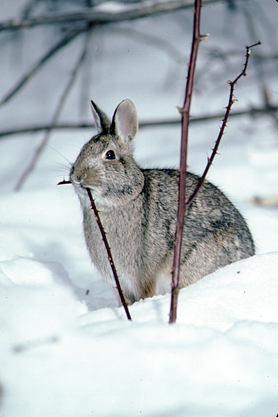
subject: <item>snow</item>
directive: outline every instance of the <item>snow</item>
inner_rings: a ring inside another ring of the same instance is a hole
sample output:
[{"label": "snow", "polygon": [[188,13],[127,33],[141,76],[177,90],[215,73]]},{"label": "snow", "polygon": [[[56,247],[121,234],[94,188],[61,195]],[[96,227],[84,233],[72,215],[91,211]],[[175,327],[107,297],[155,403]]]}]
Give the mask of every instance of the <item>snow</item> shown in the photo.
[{"label": "snow", "polygon": [[[1,344],[2,372],[1,382],[4,389],[5,399],[2,414],[9,416],[30,416],[72,416],[76,415],[121,416],[139,415],[182,416],[186,414],[197,416],[209,415],[218,416],[248,416],[273,415],[277,412],[278,334],[277,296],[278,288],[277,272],[278,253],[273,252],[242,261],[222,269],[180,292],[179,301],[178,324],[169,326],[167,322],[170,296],[159,296],[136,303],[129,309],[133,318],[133,323],[127,321],[122,310],[117,308],[105,308],[85,313],[85,305],[47,268],[47,264],[24,258],[2,262],[1,291],[1,325],[4,336]],[[14,280],[15,272],[22,269],[21,281]],[[32,281],[34,276],[43,277],[37,282]]]},{"label": "snow", "polygon": [[[102,280],[90,262],[82,232],[82,217],[78,199],[71,186],[55,186],[68,172],[82,145],[92,134],[87,131],[58,132],[54,134],[51,142],[22,191],[16,193],[12,189],[40,139],[38,134],[1,140],[0,186],[0,310],[0,417],[89,417],[138,417],[277,417],[278,408],[278,206],[257,206],[252,203],[253,197],[268,198],[277,197],[277,126],[264,117],[256,119],[231,119],[228,130],[209,176],[234,202],[246,218],[254,237],[258,253],[253,257],[225,267],[180,291],[177,324],[169,326],[170,294],[140,301],[129,308],[133,321],[128,321],[111,288]],[[110,115],[120,100],[129,97],[135,101],[140,118],[176,115],[175,105],[182,96],[175,85],[172,91],[158,89],[157,68],[173,71],[167,60],[160,53],[148,79],[148,61],[154,49],[137,48],[143,57],[136,70],[131,64],[137,50],[131,47],[132,58],[126,57],[127,71],[131,79],[120,85],[121,74],[110,77],[110,65],[120,44],[116,42],[108,48],[115,49],[102,65],[102,82],[94,86],[94,99]],[[159,129],[141,129],[136,140],[136,159],[143,166],[177,166],[179,158],[179,127]],[[23,93],[0,112],[3,128],[22,125],[24,121],[46,121],[52,104],[48,101],[38,77],[35,85],[25,92],[28,105],[22,105]],[[189,158],[190,169],[197,173],[202,173],[208,152],[218,132],[216,122],[191,127]],[[257,94],[253,87],[254,75],[250,69],[250,86],[245,88],[243,79],[235,92],[241,104],[249,100],[256,104]],[[61,82],[56,70],[61,65],[63,69],[71,59],[70,50],[63,52],[68,61],[51,65],[44,73],[46,87],[53,80],[55,87]],[[204,31],[211,34],[207,44],[214,43],[219,29],[208,26],[214,9],[222,5],[204,7]],[[17,72],[15,67],[9,75],[1,61],[4,76],[0,78],[1,88],[6,91],[6,84],[13,85]],[[209,108],[213,112],[226,104],[227,90],[223,89],[219,99],[217,86],[214,91],[216,103]],[[205,97],[197,95],[193,108],[196,113],[205,109]],[[64,115],[78,114],[76,92]],[[141,75],[134,81],[135,72],[142,74],[144,63],[147,67],[142,77],[150,83],[140,90]],[[273,92],[277,91],[277,80],[271,76],[268,80]],[[175,28],[174,22],[169,22],[169,39]],[[148,27],[146,23],[138,22],[138,28]],[[7,1],[6,16],[12,14]],[[223,38],[223,47],[232,41]],[[184,16],[190,23],[191,13]],[[236,30],[235,45],[240,35]],[[103,79],[108,83],[103,91]],[[202,86],[206,92],[206,78]]]}]

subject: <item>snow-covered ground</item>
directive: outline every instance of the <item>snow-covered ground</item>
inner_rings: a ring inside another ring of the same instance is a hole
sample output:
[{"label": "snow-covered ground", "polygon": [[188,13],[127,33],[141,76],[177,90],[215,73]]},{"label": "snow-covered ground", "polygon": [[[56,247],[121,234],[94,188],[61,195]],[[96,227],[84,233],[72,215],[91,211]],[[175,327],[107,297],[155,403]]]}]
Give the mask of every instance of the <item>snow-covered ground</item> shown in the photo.
[{"label": "snow-covered ground", "polygon": [[[90,262],[82,234],[82,218],[77,197],[70,186],[56,187],[57,183],[65,176],[83,144],[92,134],[88,131],[56,132],[22,191],[16,193],[12,190],[42,134],[25,135],[1,139],[0,196],[0,417],[126,417],[277,417],[278,410],[278,205],[257,206],[252,202],[255,196],[270,203],[277,197],[278,169],[277,126],[266,117],[253,119],[232,119],[208,178],[216,184],[230,197],[247,219],[257,247],[257,256],[228,266],[180,292],[177,325],[168,326],[170,295],[159,296],[139,302],[130,307],[133,322],[128,322],[110,287],[102,281]],[[181,103],[183,94],[177,87],[160,89],[167,69],[173,75],[174,70],[161,52],[152,63],[154,72],[150,72],[151,51],[139,44],[124,55],[127,68],[124,79],[120,72],[120,63],[114,60],[119,43],[108,49],[109,34],[103,33],[108,61],[102,61],[102,69],[93,67],[101,82],[91,87],[92,97],[109,115],[123,98],[130,98],[136,103],[140,119],[176,116],[175,105]],[[57,89],[62,77],[56,75],[55,67],[66,70],[74,55],[70,50],[64,52],[64,61],[58,61],[44,72],[46,79],[42,85],[39,77],[29,89],[0,111],[1,129],[51,119],[51,106],[55,109],[55,100],[50,97],[47,86],[52,84]],[[137,137],[136,158],[142,166],[176,167],[179,160],[179,127],[166,127],[159,129],[142,129]],[[218,131],[218,123],[212,122],[191,127],[189,163],[191,171],[201,173]],[[207,92],[194,98],[193,111],[197,114],[209,108],[213,113],[226,105],[228,90],[223,84],[212,87],[204,77],[202,88]],[[250,80],[241,80],[236,91],[240,106],[258,103],[257,93],[253,86],[257,79],[250,68]],[[224,11],[217,4],[203,7],[204,32],[210,32],[208,47],[223,29],[222,23],[211,22],[211,16]],[[18,67],[9,72],[9,63],[1,61],[1,92],[15,83]],[[77,91],[73,91],[73,96],[62,117],[67,121],[72,113],[78,121]],[[272,76],[267,79],[271,98],[277,96],[277,80]],[[240,31],[235,30],[235,39],[223,38],[223,45],[237,45]],[[177,30],[172,20],[166,28],[167,16],[162,18],[164,32]],[[231,75],[228,68],[222,79],[232,78],[239,72],[235,66]],[[128,53],[137,59],[138,68],[132,66]],[[243,43],[243,55],[238,60],[240,70],[244,59],[244,48],[249,39]],[[231,18],[227,31],[240,22]],[[3,54],[9,62],[11,49],[5,48]],[[118,72],[112,76],[109,67],[111,61]],[[148,29],[147,22],[138,22],[139,29]],[[187,24],[191,24],[191,14],[183,14]],[[275,9],[265,9],[274,20]],[[22,67],[29,67],[22,52]],[[36,41],[43,43],[42,39],[31,37],[35,49]],[[201,56],[201,63],[205,65],[205,55]],[[97,34],[100,47],[103,38]],[[157,76],[159,67],[164,76]],[[3,2],[9,14],[8,2]],[[266,36],[262,26],[260,36]],[[180,42],[182,33],[177,33]],[[206,43],[202,47],[205,54]]]}]

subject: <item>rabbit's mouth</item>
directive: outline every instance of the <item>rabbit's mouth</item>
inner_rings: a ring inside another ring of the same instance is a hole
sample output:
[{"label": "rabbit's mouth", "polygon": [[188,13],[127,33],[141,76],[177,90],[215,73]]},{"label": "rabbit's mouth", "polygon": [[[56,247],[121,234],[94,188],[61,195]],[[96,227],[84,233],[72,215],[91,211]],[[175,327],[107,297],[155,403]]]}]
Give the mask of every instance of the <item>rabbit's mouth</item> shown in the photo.
[{"label": "rabbit's mouth", "polygon": [[73,185],[77,187],[81,187],[86,188],[85,179],[86,181],[86,175],[80,176],[77,175],[73,172],[71,172],[70,175],[70,180]]},{"label": "rabbit's mouth", "polygon": [[89,188],[93,189],[102,186],[102,182],[99,173],[95,170],[91,168],[89,169],[85,168],[81,169],[77,169],[73,167],[70,173],[70,180],[74,186],[85,188]]},{"label": "rabbit's mouth", "polygon": [[89,180],[88,182],[87,178],[85,174],[82,178],[78,178],[73,172],[70,176],[70,181],[69,181],[74,187],[79,197],[81,204],[83,208],[91,206],[90,205],[90,200],[88,196],[88,191],[86,190],[90,189],[92,193],[94,199],[97,203],[104,202],[101,200],[103,200],[99,186],[91,185],[93,184],[88,184]]},{"label": "rabbit's mouth", "polygon": [[98,192],[98,187],[97,187],[90,185],[85,181],[75,181],[71,180],[72,185],[75,187],[77,192],[82,194],[85,193],[87,194],[87,189],[90,189],[93,193]]},{"label": "rabbit's mouth", "polygon": [[72,178],[71,177],[71,182],[72,184],[75,188],[77,193],[80,194],[84,195],[83,194],[87,196],[87,189],[89,189],[94,193],[96,189],[94,186],[90,185],[84,180],[78,181]]}]

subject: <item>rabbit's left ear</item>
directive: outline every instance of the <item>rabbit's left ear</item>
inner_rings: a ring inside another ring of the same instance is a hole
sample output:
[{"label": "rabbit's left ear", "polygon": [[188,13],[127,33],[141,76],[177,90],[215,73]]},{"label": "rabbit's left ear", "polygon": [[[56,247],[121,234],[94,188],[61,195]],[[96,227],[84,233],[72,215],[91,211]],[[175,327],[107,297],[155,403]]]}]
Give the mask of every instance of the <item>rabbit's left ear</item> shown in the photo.
[{"label": "rabbit's left ear", "polygon": [[118,136],[122,139],[124,143],[128,143],[134,139],[137,133],[138,129],[138,118],[136,110],[134,105],[131,100],[126,99],[119,104],[114,113],[111,126],[110,133]]},{"label": "rabbit's left ear", "polygon": [[109,131],[110,125],[110,121],[106,114],[92,101],[91,102],[91,108],[92,112],[95,122],[98,133],[108,133]]}]

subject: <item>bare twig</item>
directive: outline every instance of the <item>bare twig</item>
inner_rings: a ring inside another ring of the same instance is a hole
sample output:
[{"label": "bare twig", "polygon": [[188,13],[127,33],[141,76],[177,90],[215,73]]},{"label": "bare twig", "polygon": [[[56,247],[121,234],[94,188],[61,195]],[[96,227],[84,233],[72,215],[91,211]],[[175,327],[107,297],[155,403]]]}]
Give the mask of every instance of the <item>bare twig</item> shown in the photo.
[{"label": "bare twig", "polygon": [[99,214],[92,196],[91,190],[88,188],[86,188],[89,198],[90,198],[91,206],[94,212],[96,219],[98,225],[103,239],[108,256],[108,259],[113,273],[120,299],[125,310],[126,315],[128,320],[131,320],[131,318],[127,304],[121,287],[119,279],[113,259],[110,246],[109,246],[103,226],[100,219]]},{"label": "bare twig", "polygon": [[21,18],[25,20],[27,18],[30,16],[33,10],[38,3],[38,0],[31,0],[26,3],[28,4],[25,4],[21,12]]},{"label": "bare twig", "polygon": [[73,85],[79,70],[85,58],[87,52],[87,48],[90,37],[90,33],[89,31],[86,37],[86,42],[82,52],[73,70],[70,78],[55,110],[54,114],[50,128],[46,131],[44,136],[39,146],[36,150],[30,163],[24,172],[17,184],[15,188],[16,191],[19,191],[22,187],[29,174],[32,172],[42,152],[49,141],[50,135],[58,120],[65,103],[69,93]]},{"label": "bare twig", "polygon": [[0,107],[8,102],[15,94],[19,92],[21,88],[25,85],[30,78],[38,72],[44,64],[62,48],[65,46],[83,31],[77,30],[79,31],[72,31],[64,37],[55,45],[37,62],[27,71],[10,91],[3,98],[0,103]]},{"label": "bare twig", "polygon": [[[268,113],[272,116],[276,116],[276,114],[278,107],[268,103],[264,107],[260,108],[256,107],[253,107],[249,109],[231,113],[228,118],[234,117],[238,117],[249,116],[253,117],[257,115],[263,115]],[[46,125],[40,125],[28,126],[16,129],[7,130],[0,132],[0,138],[21,134],[34,133],[50,129],[52,125],[48,124]],[[180,118],[166,119],[165,118],[162,120],[157,120],[143,121],[139,122],[140,129],[152,127],[156,127],[178,125],[181,123]],[[51,129],[56,130],[81,129],[94,129],[95,125],[92,123],[76,123],[66,122],[64,123],[58,123]],[[217,113],[215,114],[204,114],[203,116],[197,117],[192,116],[190,120],[190,124],[199,123],[205,122],[213,120],[218,120],[222,118],[224,113]]]},{"label": "bare twig", "polygon": [[177,314],[178,290],[179,282],[180,262],[182,242],[184,219],[186,212],[186,207],[185,203],[186,195],[186,178],[187,162],[188,136],[191,101],[193,90],[194,76],[199,45],[201,39],[200,30],[200,19],[202,3],[202,0],[195,0],[193,35],[190,60],[189,65],[184,104],[180,112],[182,116],[182,124],[181,145],[180,158],[179,181],[178,206],[177,225],[176,229],[174,253],[172,279],[172,283],[171,302],[169,323],[171,324],[176,322]]},{"label": "bare twig", "polygon": [[213,162],[214,158],[217,153],[221,139],[223,136],[228,120],[232,106],[236,100],[234,96],[234,92],[235,86],[239,80],[243,76],[247,76],[246,72],[252,47],[262,44],[260,41],[250,46],[246,46],[246,57],[243,70],[233,81],[228,81],[230,88],[230,92],[229,99],[225,114],[216,142],[211,155],[208,159],[207,165],[198,183],[196,188],[188,200],[187,199],[186,205],[189,206],[192,202],[202,185],[205,179],[209,169]]},{"label": "bare twig", "polygon": [[[0,31],[7,30],[16,30],[28,27],[32,27],[40,25],[59,24],[74,24],[72,23],[98,25],[129,20],[148,17],[152,15],[156,15],[161,13],[165,13],[187,8],[191,8],[195,3],[191,0],[181,0],[161,1],[154,0],[152,1],[145,1],[133,4],[123,5],[117,10],[102,9],[94,7],[92,7],[80,12],[58,13],[46,14],[22,20],[13,19],[0,23]],[[220,0],[203,0],[206,4],[222,1]]]},{"label": "bare twig", "polygon": [[[90,188],[86,188],[91,204],[91,206],[93,210],[95,215],[96,221],[100,230],[105,247],[107,252],[108,258],[113,274],[116,284],[120,299],[125,310],[126,315],[128,320],[132,320],[131,317],[122,289],[120,283],[116,268],[114,263],[110,247],[107,239],[106,234],[100,219],[99,212],[96,207]],[[60,182],[59,181],[58,185],[71,184],[71,181],[64,180]]]},{"label": "bare twig", "polygon": [[61,185],[72,184],[72,182],[68,180],[67,180],[63,179],[65,180],[59,182],[57,185]]}]

